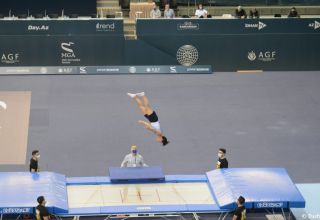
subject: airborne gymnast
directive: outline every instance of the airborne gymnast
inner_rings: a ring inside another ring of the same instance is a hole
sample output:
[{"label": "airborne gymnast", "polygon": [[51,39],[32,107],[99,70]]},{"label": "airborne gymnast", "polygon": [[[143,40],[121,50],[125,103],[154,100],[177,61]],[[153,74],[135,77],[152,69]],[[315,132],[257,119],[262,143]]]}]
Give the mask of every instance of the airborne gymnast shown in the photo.
[{"label": "airborne gymnast", "polygon": [[167,145],[169,142],[165,136],[163,134],[161,130],[159,121],[158,117],[156,113],[150,106],[149,101],[147,97],[144,92],[139,92],[141,93],[127,93],[137,104],[138,107],[146,118],[148,119],[148,122],[143,120],[139,120],[138,123],[143,124],[146,129],[150,131],[156,135],[156,141],[162,143],[163,146]]}]

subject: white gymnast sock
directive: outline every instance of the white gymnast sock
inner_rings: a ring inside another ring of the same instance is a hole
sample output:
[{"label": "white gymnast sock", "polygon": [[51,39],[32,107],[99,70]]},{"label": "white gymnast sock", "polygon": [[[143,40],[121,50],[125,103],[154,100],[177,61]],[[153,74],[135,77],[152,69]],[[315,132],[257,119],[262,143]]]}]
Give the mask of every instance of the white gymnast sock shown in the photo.
[{"label": "white gymnast sock", "polygon": [[137,96],[141,97],[145,95],[145,92],[139,92],[141,93],[136,93]]},{"label": "white gymnast sock", "polygon": [[128,93],[126,94],[132,98],[135,98],[137,95],[138,94]]}]

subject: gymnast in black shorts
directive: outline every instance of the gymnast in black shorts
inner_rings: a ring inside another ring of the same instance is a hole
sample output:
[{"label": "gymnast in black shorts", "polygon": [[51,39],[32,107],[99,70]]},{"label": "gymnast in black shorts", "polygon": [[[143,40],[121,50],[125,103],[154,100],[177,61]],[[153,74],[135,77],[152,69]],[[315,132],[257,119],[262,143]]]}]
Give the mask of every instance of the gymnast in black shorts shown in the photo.
[{"label": "gymnast in black shorts", "polygon": [[[138,123],[142,124],[148,130],[152,132],[156,135],[156,141],[162,143],[164,147],[165,146],[169,143],[167,139],[163,134],[160,127],[160,123],[158,117],[156,113],[150,106],[149,101],[147,97],[144,92],[140,92],[142,93],[137,93],[135,94],[131,93],[127,93],[129,96],[135,100],[138,106],[138,107],[144,115],[148,120],[148,123],[147,121],[139,120]],[[140,97],[142,98],[140,100],[139,96]]]}]

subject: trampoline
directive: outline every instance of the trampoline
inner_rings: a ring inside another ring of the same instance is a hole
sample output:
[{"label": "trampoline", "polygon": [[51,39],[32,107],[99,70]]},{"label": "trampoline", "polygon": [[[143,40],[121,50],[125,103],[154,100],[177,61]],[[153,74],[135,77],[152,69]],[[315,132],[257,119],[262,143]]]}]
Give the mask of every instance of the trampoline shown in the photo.
[{"label": "trampoline", "polygon": [[214,200],[206,183],[160,183],[156,184],[129,184],[107,185],[79,185],[67,186],[69,208],[95,207],[98,206],[124,206],[133,205],[137,206],[142,205],[182,205],[201,204],[210,205],[214,204]]},{"label": "trampoline", "polygon": [[120,183],[114,183],[109,176],[99,177],[74,177],[68,178],[60,174],[49,172],[42,172],[34,174],[23,172],[0,173],[0,215],[13,214],[33,213],[36,205],[36,198],[40,195],[45,196],[48,202],[47,206],[50,212],[58,216],[88,216],[149,213],[157,214],[174,213],[229,213],[235,209],[238,196],[243,195],[246,199],[245,206],[249,209],[279,209],[302,208],[306,206],[304,199],[284,168],[233,168],[215,170],[208,172],[204,175],[165,175],[164,180],[157,181],[147,181]]}]

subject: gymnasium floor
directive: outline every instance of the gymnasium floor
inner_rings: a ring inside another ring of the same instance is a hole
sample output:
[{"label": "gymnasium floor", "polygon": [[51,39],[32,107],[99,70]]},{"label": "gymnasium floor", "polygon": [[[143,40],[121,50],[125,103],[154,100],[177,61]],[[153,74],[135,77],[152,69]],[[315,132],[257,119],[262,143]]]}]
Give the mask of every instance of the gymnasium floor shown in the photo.
[{"label": "gymnasium floor", "polygon": [[[166,174],[203,174],[207,171],[214,169],[219,145],[227,148],[227,156],[231,167],[286,167],[294,182],[299,183],[320,182],[319,170],[320,140],[320,72],[265,72],[263,73],[216,73],[212,75],[171,75],[101,76],[0,76],[0,91],[32,91],[31,109],[28,146],[28,158],[34,148],[40,149],[41,158],[40,163],[41,169],[62,173],[68,176],[92,176],[107,175],[108,166],[119,166],[124,156],[129,152],[130,144],[136,144],[148,165],[162,165]],[[171,143],[165,147],[156,142],[154,137],[136,122],[143,117],[132,100],[127,96],[125,92],[139,92],[145,91],[159,116],[162,129]],[[27,166],[0,166],[0,171],[8,171],[27,170]]]}]

